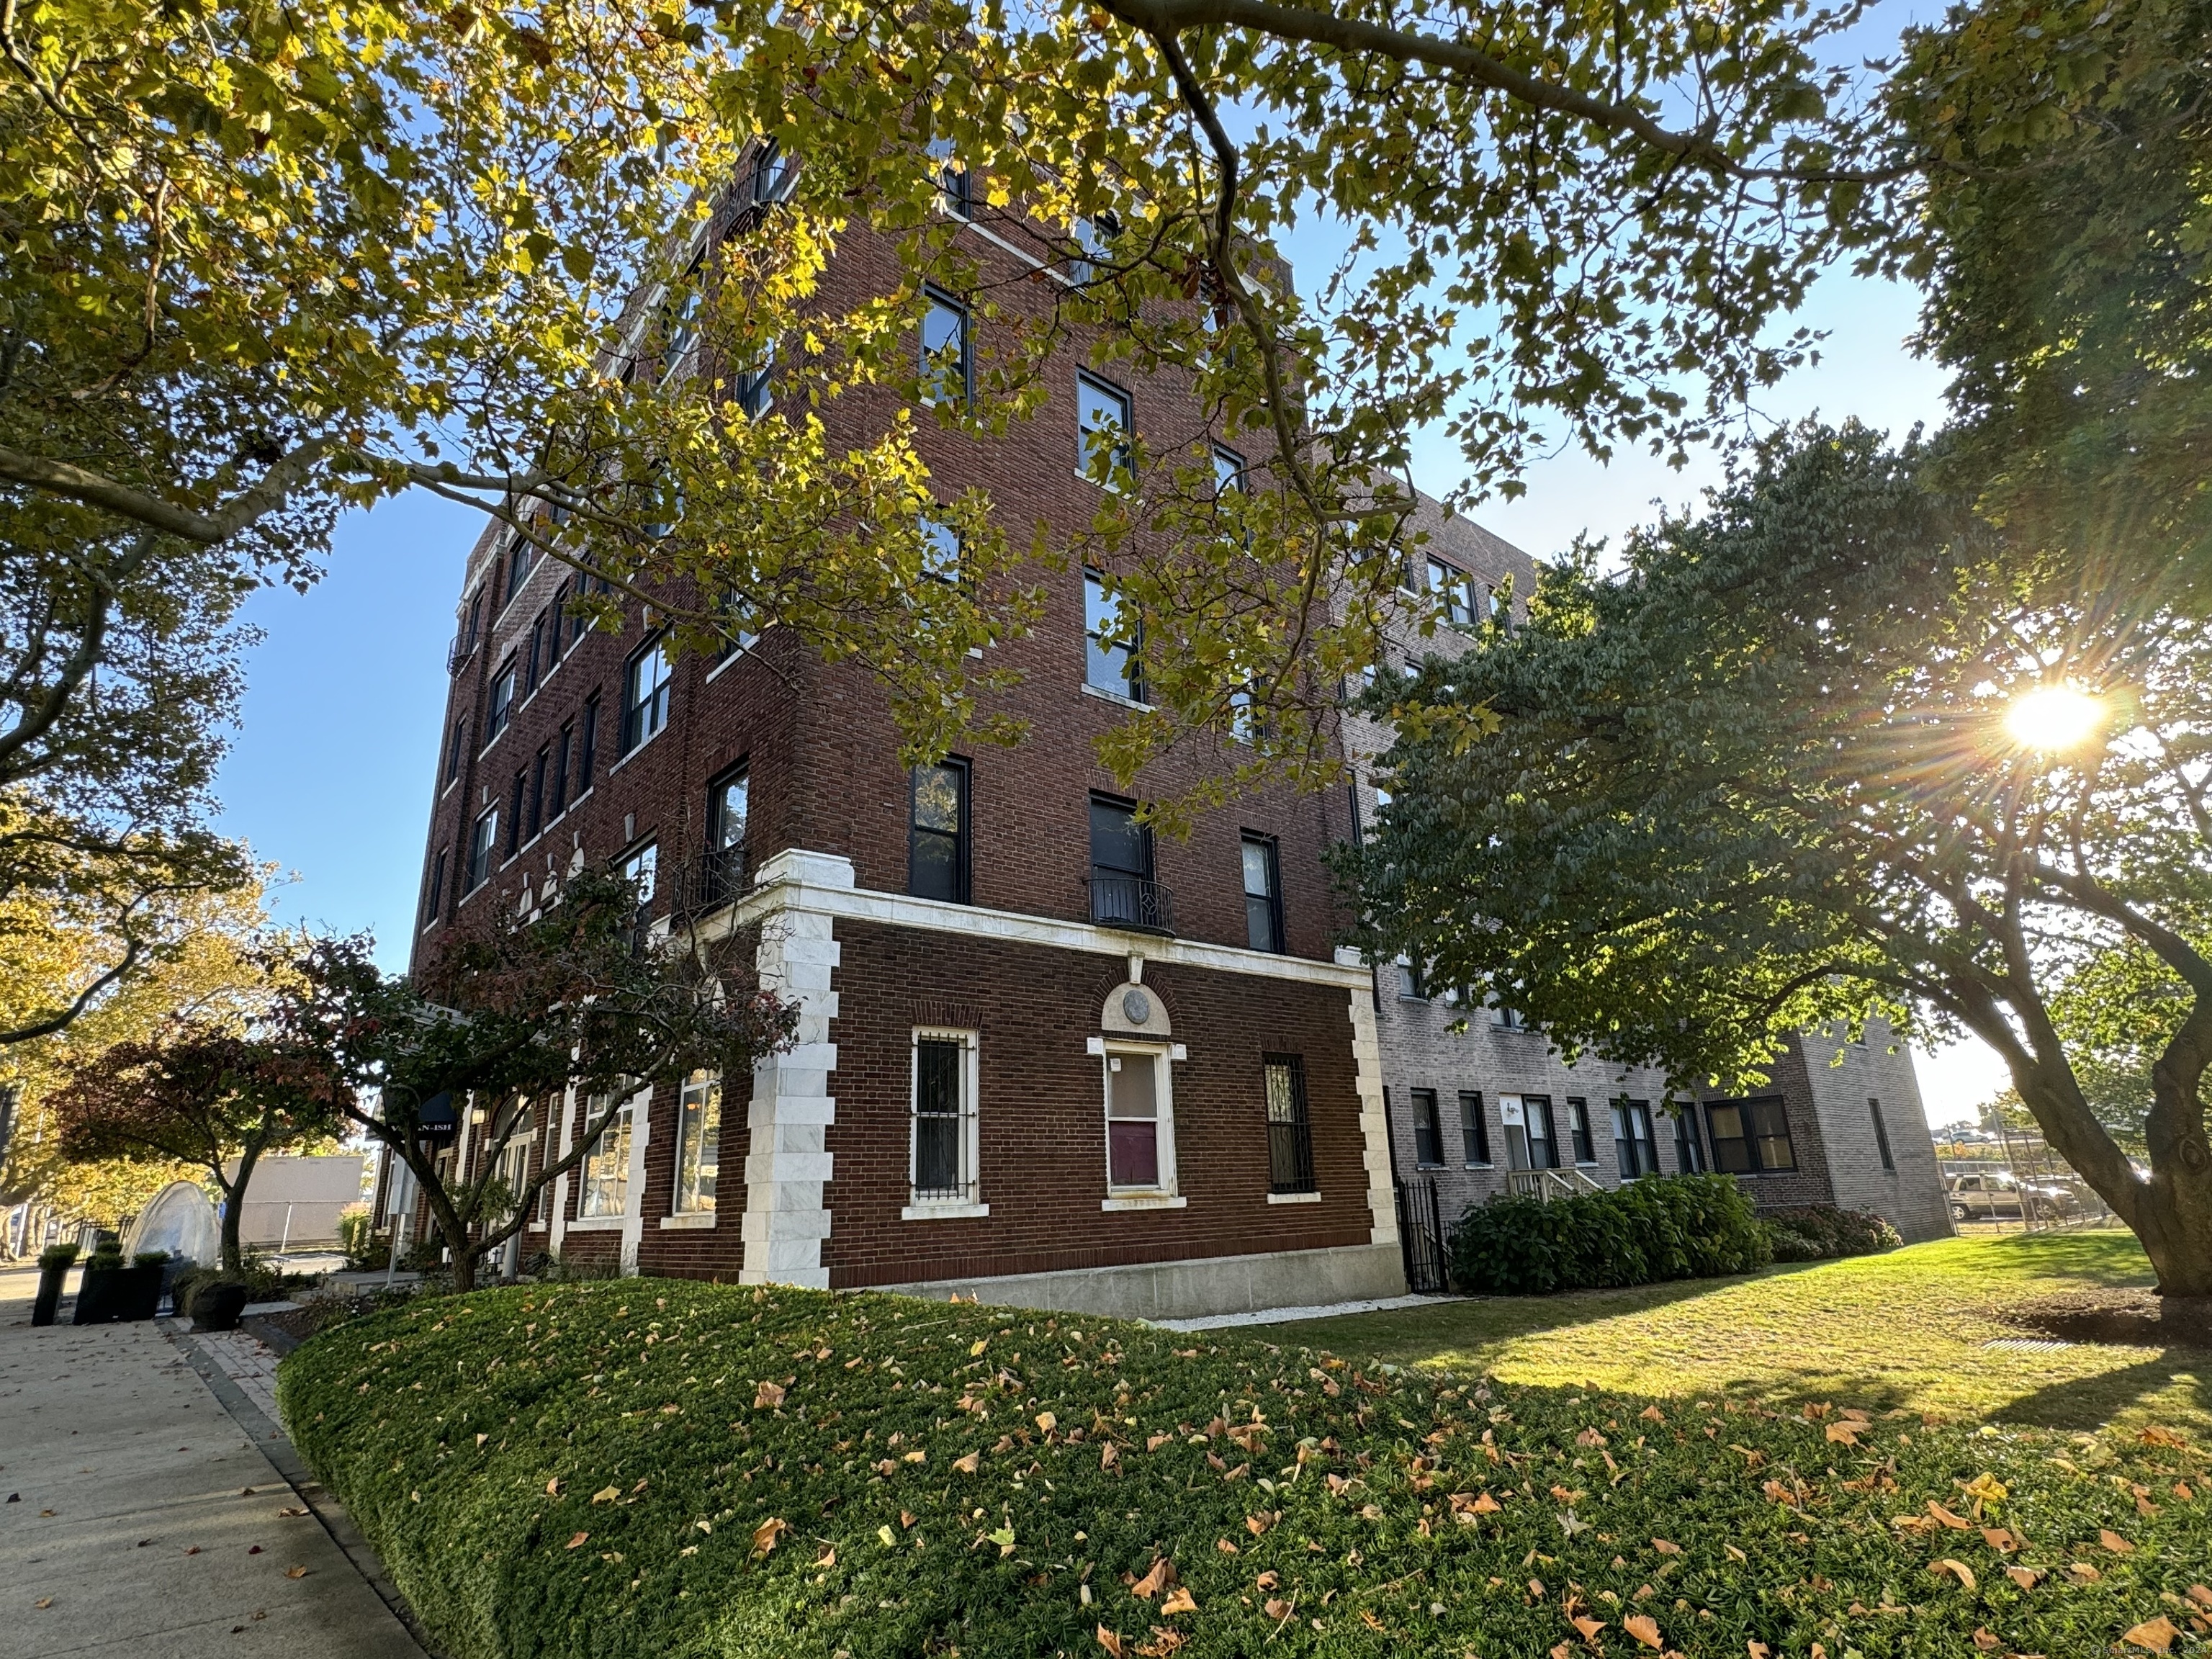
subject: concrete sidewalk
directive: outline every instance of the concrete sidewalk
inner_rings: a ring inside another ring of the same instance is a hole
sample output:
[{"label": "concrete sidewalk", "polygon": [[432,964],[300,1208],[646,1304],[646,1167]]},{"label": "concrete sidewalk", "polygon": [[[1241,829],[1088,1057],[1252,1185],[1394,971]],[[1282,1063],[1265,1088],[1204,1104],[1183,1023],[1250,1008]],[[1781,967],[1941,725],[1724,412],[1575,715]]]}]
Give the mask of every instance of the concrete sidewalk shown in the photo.
[{"label": "concrete sidewalk", "polygon": [[218,1401],[181,1350],[149,1323],[33,1330],[28,1322],[36,1272],[0,1272],[0,1659],[58,1659],[63,1656],[322,1659],[423,1659],[422,1650],[294,1489]]}]

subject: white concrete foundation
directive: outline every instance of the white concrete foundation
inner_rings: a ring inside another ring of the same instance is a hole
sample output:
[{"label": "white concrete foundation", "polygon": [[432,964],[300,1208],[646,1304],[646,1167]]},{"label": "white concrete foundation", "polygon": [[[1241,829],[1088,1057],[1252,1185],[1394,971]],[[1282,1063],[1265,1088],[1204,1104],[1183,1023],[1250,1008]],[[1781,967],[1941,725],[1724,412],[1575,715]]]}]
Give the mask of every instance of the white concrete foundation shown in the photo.
[{"label": "white concrete foundation", "polygon": [[928,1281],[877,1287],[890,1292],[939,1299],[957,1296],[991,1304],[1152,1320],[1181,1319],[1403,1296],[1406,1287],[1401,1249],[1395,1243],[1226,1256],[1041,1273]]}]

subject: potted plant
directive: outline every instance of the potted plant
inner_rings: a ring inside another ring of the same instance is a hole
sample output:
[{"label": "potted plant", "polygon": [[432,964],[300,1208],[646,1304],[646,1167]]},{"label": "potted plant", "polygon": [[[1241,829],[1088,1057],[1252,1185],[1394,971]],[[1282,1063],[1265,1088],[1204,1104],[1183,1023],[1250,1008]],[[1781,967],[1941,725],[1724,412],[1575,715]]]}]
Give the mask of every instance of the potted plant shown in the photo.
[{"label": "potted plant", "polygon": [[40,1279],[33,1307],[32,1323],[35,1326],[52,1326],[68,1271],[77,1257],[78,1247],[74,1243],[55,1243],[43,1250],[39,1259]]},{"label": "potted plant", "polygon": [[190,1295],[188,1310],[195,1331],[225,1331],[237,1328],[250,1294],[249,1285],[238,1279],[220,1278],[200,1282]]},{"label": "potted plant", "polygon": [[74,1321],[78,1325],[152,1319],[159,1304],[166,1251],[141,1252],[126,1267],[118,1250],[104,1245],[88,1262],[79,1291]]}]

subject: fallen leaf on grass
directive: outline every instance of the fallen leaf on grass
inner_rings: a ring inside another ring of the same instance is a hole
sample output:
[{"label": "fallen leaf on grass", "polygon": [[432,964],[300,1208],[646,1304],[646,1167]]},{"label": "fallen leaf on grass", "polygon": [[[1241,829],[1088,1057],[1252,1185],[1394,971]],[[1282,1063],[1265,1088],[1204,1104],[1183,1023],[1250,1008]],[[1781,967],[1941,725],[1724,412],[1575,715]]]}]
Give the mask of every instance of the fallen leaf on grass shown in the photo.
[{"label": "fallen leaf on grass", "polygon": [[973,1452],[954,1460],[952,1466],[957,1472],[971,1474],[977,1473],[980,1464],[980,1452]]},{"label": "fallen leaf on grass", "polygon": [[2156,1425],[2148,1425],[2139,1431],[2139,1439],[2142,1443],[2179,1449],[2186,1447],[2189,1443],[2186,1437],[2174,1430]]},{"label": "fallen leaf on grass", "polygon": [[762,1556],[772,1552],[782,1533],[789,1530],[788,1523],[779,1517],[770,1517],[755,1528],[752,1535],[753,1553]]},{"label": "fallen leaf on grass", "polygon": [[1723,1544],[1724,1552],[1732,1559],[1741,1563],[1747,1563],[1747,1555],[1734,1544]]},{"label": "fallen leaf on grass", "polygon": [[1977,1588],[1977,1581],[1972,1571],[1961,1562],[1951,1558],[1942,1558],[1931,1564],[1929,1570],[1931,1574],[1939,1576],[1947,1571],[1954,1575],[1965,1589],[1971,1591]]},{"label": "fallen leaf on grass", "polygon": [[757,1385],[753,1404],[755,1409],[772,1409],[780,1406],[785,1401],[786,1392],[783,1387],[771,1381],[763,1381]]},{"label": "fallen leaf on grass", "polygon": [[1969,1530],[1972,1523],[1931,1498],[1926,1505],[1929,1514],[1942,1525],[1952,1529]]},{"label": "fallen leaf on grass", "polygon": [[2086,1584],[2098,1582],[2102,1577],[2101,1571],[2090,1564],[2081,1562],[2069,1563],[2066,1570],[2069,1577],[2077,1583]]},{"label": "fallen leaf on grass", "polygon": [[2120,1554],[2132,1553],[2136,1547],[2129,1540],[2109,1529],[2100,1529],[2099,1541],[2106,1550]]},{"label": "fallen leaf on grass", "polygon": [[1826,1441],[1853,1446],[1859,1444],[1857,1437],[1850,1425],[1845,1422],[1833,1421],[1826,1424],[1825,1427],[1825,1437]]},{"label": "fallen leaf on grass", "polygon": [[2212,1589],[2203,1584],[2191,1584],[2186,1593],[2190,1600],[2208,1609],[2212,1609]]},{"label": "fallen leaf on grass", "polygon": [[1674,1556],[1684,1553],[1680,1546],[1662,1539],[1654,1538],[1651,1541],[1655,1550],[1662,1555]]},{"label": "fallen leaf on grass", "polygon": [[1585,1615],[1576,1615],[1569,1620],[1587,1642],[1595,1647],[1597,1634],[1605,1628],[1604,1621],[1598,1620]]},{"label": "fallen leaf on grass", "polygon": [[1163,1557],[1155,1560],[1146,1576],[1131,1585],[1131,1593],[1140,1599],[1148,1599],[1165,1587],[1170,1581],[1173,1569],[1166,1558]]},{"label": "fallen leaf on grass", "polygon": [[617,1501],[622,1495],[619,1488],[611,1485],[594,1493],[591,1500],[592,1504],[609,1503]]},{"label": "fallen leaf on grass", "polygon": [[1263,1610],[1268,1618],[1280,1621],[1286,1620],[1294,1610],[1294,1602],[1271,1597],[1263,1603]]},{"label": "fallen leaf on grass", "polygon": [[1655,1650],[1662,1649],[1663,1642],[1656,1621],[1648,1615],[1634,1614],[1622,1619],[1622,1628],[1639,1644]]},{"label": "fallen leaf on grass", "polygon": [[1096,1628],[1096,1638],[1098,1645],[1116,1659],[1123,1659],[1124,1651],[1122,1640],[1119,1634],[1101,1624]]},{"label": "fallen leaf on grass", "polygon": [[1981,1530],[1985,1541],[1990,1548],[2000,1553],[2009,1553],[2020,1547],[2019,1542],[2006,1528],[1985,1528]]},{"label": "fallen leaf on grass", "polygon": [[1770,1650],[1766,1644],[1754,1640],[1749,1640],[1747,1644],[1748,1659],[1770,1659]]},{"label": "fallen leaf on grass", "polygon": [[2021,1589],[2031,1589],[2045,1577],[2041,1571],[2024,1566],[2014,1565],[2005,1567],[2006,1575]]},{"label": "fallen leaf on grass", "polygon": [[1163,1615],[1196,1612],[1199,1607],[1188,1587],[1178,1587],[1161,1605],[1160,1611]]},{"label": "fallen leaf on grass", "polygon": [[2138,1625],[2124,1632],[2121,1639],[2124,1643],[2159,1653],[2167,1652],[2180,1632],[2169,1619],[2162,1614]]},{"label": "fallen leaf on grass", "polygon": [[1977,1627],[1972,1634],[1972,1639],[1976,1648],[1984,1652],[1993,1652],[2003,1645],[2002,1639],[1984,1627]]},{"label": "fallen leaf on grass", "polygon": [[584,1531],[578,1531],[572,1537],[564,1547],[572,1551],[582,1546],[588,1540],[589,1534]]},{"label": "fallen leaf on grass", "polygon": [[2002,1501],[2008,1494],[2008,1488],[1990,1473],[1985,1471],[1962,1487],[1967,1496],[1985,1502]]},{"label": "fallen leaf on grass", "polygon": [[[1055,1414],[1048,1411],[1037,1414],[1034,1420],[1041,1431],[1049,1434],[1056,1428],[1057,1421]],[[1118,1651],[1118,1636],[1115,1639]],[[1103,1626],[1102,1626],[1102,1645]]]}]

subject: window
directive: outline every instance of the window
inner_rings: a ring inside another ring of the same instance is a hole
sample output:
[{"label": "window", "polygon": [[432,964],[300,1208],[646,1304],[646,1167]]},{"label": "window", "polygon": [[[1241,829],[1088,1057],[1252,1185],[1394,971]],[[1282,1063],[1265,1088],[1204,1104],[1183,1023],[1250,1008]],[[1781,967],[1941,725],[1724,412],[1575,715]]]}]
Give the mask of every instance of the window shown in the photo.
[{"label": "window", "polygon": [[1674,1116],[1675,1141],[1678,1168],[1681,1173],[1703,1173],[1707,1166],[1702,1139],[1698,1126],[1696,1103],[1692,1102],[1678,1103]]},{"label": "window", "polygon": [[1869,1097],[1869,1104],[1871,1121],[1881,1166],[1886,1172],[1895,1173],[1896,1168],[1881,1106],[1877,1097]]},{"label": "window", "polygon": [[657,876],[657,842],[647,842],[622,859],[618,866],[620,875],[635,887],[641,916],[648,912],[656,890]]},{"label": "window", "polygon": [[1271,838],[1246,835],[1242,841],[1242,867],[1249,947],[1256,951],[1279,952],[1284,949],[1277,843]]},{"label": "window", "polygon": [[1464,625],[1474,620],[1470,577],[1447,562],[1431,556],[1427,561],[1428,590],[1439,604],[1443,622],[1455,625]]},{"label": "window", "polygon": [[1137,821],[1137,802],[1116,800],[1108,794],[1091,795],[1091,921],[1147,927],[1157,921],[1157,896],[1152,892],[1152,826]]},{"label": "window", "polygon": [[526,838],[534,840],[540,831],[544,822],[547,788],[551,762],[550,744],[540,747],[532,763],[528,805]]},{"label": "window", "polygon": [[1123,620],[1118,597],[1110,593],[1102,573],[1086,568],[1084,574],[1087,645],[1085,684],[1142,702],[1144,699],[1141,659],[1141,622]]},{"label": "window", "polygon": [[749,812],[749,771],[742,765],[721,775],[709,785],[707,820],[707,867],[708,900],[712,903],[732,896],[742,888],[746,829]]},{"label": "window", "polygon": [[470,843],[466,890],[471,892],[487,881],[491,871],[494,853],[496,846],[499,823],[499,810],[495,806],[485,811],[477,820],[472,828]]},{"label": "window", "polygon": [[1164,1107],[1158,1073],[1165,1060],[1158,1051],[1109,1051],[1106,1059],[1108,1171],[1109,1190],[1168,1191],[1172,1188],[1174,1175],[1171,1123]]},{"label": "window", "polygon": [[679,1099],[674,1212],[680,1215],[714,1213],[720,1128],[721,1082],[718,1074],[696,1071],[684,1085]]},{"label": "window", "polygon": [[1459,1095],[1464,1160],[1469,1166],[1487,1166],[1492,1162],[1482,1095],[1479,1091],[1463,1091]]},{"label": "window", "polygon": [[487,745],[502,732],[510,721],[515,696],[517,669],[514,660],[510,657],[493,678],[486,715],[484,741]]},{"label": "window", "polygon": [[1497,1000],[1493,995],[1489,1000],[1489,1015],[1492,1024],[1498,1029],[1514,1030],[1526,1030],[1529,1029],[1524,1015],[1518,1010]]},{"label": "window", "polygon": [[630,658],[626,672],[622,744],[626,754],[658,733],[668,722],[672,673],[663,640],[657,638]]},{"label": "window", "polygon": [[1440,1167],[1443,1163],[1442,1131],[1437,1091],[1418,1088],[1409,1091],[1413,1126],[1416,1163],[1422,1167]]},{"label": "window", "polygon": [[1127,393],[1085,373],[1079,374],[1079,444],[1076,469],[1079,475],[1115,489],[1125,488],[1133,481],[1131,402]]},{"label": "window", "polygon": [[758,630],[751,625],[757,618],[740,593],[735,588],[725,588],[718,609],[722,641],[716,652],[715,661],[718,665],[753,647],[760,637]]},{"label": "window", "polygon": [[464,653],[473,649],[480,636],[483,607],[484,592],[481,587],[470,598],[465,633],[465,645]]},{"label": "window", "polygon": [[909,860],[909,892],[915,896],[961,904],[969,902],[969,766],[966,760],[948,757],[945,761],[915,768],[911,778]]},{"label": "window", "polygon": [[423,926],[427,927],[438,918],[442,902],[443,886],[447,860],[447,850],[441,847],[434,856],[423,908]]},{"label": "window", "polygon": [[546,672],[550,673],[561,657],[567,632],[567,607],[570,589],[569,580],[564,579],[558,586],[544,619],[546,623]]},{"label": "window", "polygon": [[948,404],[965,409],[972,398],[972,368],[969,313],[966,307],[935,289],[924,289],[926,307],[921,324],[920,382],[922,401],[928,404]]},{"label": "window", "polygon": [[773,408],[773,375],[775,366],[775,352],[771,346],[756,367],[738,375],[734,387],[736,400],[749,419],[757,421],[764,417]]},{"label": "window", "polygon": [[1778,1096],[1709,1103],[1705,1106],[1707,1128],[1711,1137],[1714,1167],[1720,1171],[1735,1174],[1792,1171],[1796,1166],[1784,1100]]},{"label": "window", "polygon": [[756,204],[769,204],[787,199],[794,186],[798,165],[796,158],[785,158],[779,140],[772,137],[764,139],[754,155],[750,191],[751,201]]},{"label": "window", "polygon": [[1398,998],[1402,1000],[1427,1000],[1423,975],[1419,964],[1407,958],[1401,957],[1395,963]]},{"label": "window", "polygon": [[1288,1054],[1262,1054],[1270,1163],[1270,1192],[1277,1194],[1300,1194],[1317,1192],[1302,1056]]},{"label": "window", "polygon": [[522,681],[526,694],[536,690],[541,680],[543,669],[550,665],[544,655],[544,641],[549,617],[548,613],[541,612],[532,623],[526,655],[526,669]]},{"label": "window", "polygon": [[574,781],[574,795],[579,799],[592,787],[599,707],[599,696],[595,692],[584,703],[580,719],[580,751]]},{"label": "window", "polygon": [[[615,1110],[583,1163],[578,1212],[580,1219],[619,1217],[627,1214],[634,1111],[635,1103],[634,1097]],[[607,1110],[607,1097],[593,1097],[586,1104],[586,1123],[596,1121]]]},{"label": "window", "polygon": [[1571,1097],[1566,1102],[1569,1121],[1569,1130],[1574,1161],[1577,1164],[1595,1164],[1594,1139],[1587,1102],[1583,1099]]},{"label": "window", "polygon": [[466,739],[466,722],[456,720],[453,727],[445,770],[445,781],[448,785],[458,781],[460,774]]},{"label": "window", "polygon": [[1070,281],[1079,285],[1091,283],[1099,276],[1099,266],[1110,259],[1110,243],[1119,230],[1118,219],[1109,212],[1092,217],[1076,217],[1071,228],[1072,236],[1079,252],[1067,262]]},{"label": "window", "polygon": [[510,788],[505,857],[511,860],[520,848],[524,806],[527,787],[527,770],[519,768],[514,774]]},{"label": "window", "polygon": [[970,171],[958,163],[949,139],[939,137],[932,139],[927,147],[928,156],[939,164],[936,173],[940,204],[950,216],[964,220],[973,216],[973,179]]},{"label": "window", "polygon": [[1611,1109],[1618,1166],[1622,1180],[1632,1180],[1656,1172],[1657,1166],[1648,1102],[1615,1099]]},{"label": "window", "polygon": [[975,1204],[979,1197],[977,1129],[977,1039],[975,1032],[916,1030],[913,1041],[910,1170],[911,1201],[915,1206]]},{"label": "window", "polygon": [[536,562],[537,550],[534,543],[526,539],[518,539],[512,547],[507,572],[507,580],[504,603],[511,603],[523,586]]},{"label": "window", "polygon": [[922,556],[921,574],[925,578],[956,586],[961,579],[963,543],[957,529],[933,514],[924,514],[919,520]]},{"label": "window", "polygon": [[1528,1096],[1522,1097],[1531,1168],[1556,1170],[1559,1165],[1551,1103],[1547,1097]]},{"label": "window", "polygon": [[699,313],[704,299],[702,289],[706,251],[702,246],[675,283],[672,284],[662,299],[659,317],[661,380],[665,384],[683,365],[697,335]]},{"label": "window", "polygon": [[1214,446],[1212,453],[1217,499],[1232,494],[1243,494],[1246,489],[1245,476],[1246,463],[1242,456],[1223,447]]},{"label": "window", "polygon": [[557,818],[566,808],[574,734],[574,722],[563,722],[554,745],[554,760],[547,810],[549,819]]}]

